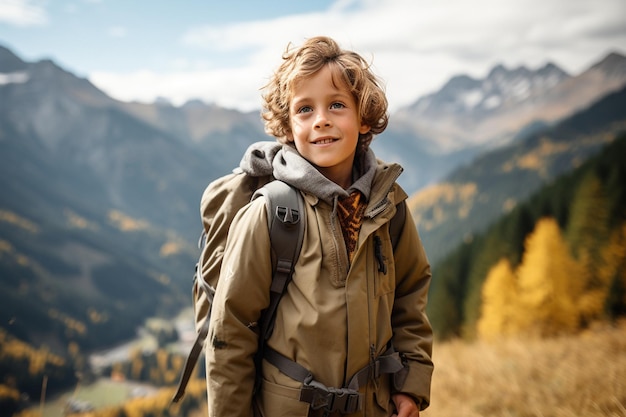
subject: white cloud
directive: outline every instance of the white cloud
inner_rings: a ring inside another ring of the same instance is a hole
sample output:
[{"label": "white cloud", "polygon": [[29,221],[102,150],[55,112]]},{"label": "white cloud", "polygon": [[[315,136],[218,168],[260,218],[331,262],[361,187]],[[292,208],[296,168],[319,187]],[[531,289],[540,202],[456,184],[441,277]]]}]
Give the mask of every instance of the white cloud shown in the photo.
[{"label": "white cloud", "polygon": [[[626,3],[622,0],[524,0],[503,2],[499,0],[450,0],[445,2],[404,0],[338,0],[326,11],[270,19],[191,28],[181,36],[181,49],[195,51],[204,59],[211,57],[212,63],[195,64],[192,60],[179,60],[175,72],[168,74],[137,72],[130,74],[92,74],[92,81],[119,98],[135,96],[145,100],[163,95],[177,103],[195,97],[221,105],[249,110],[260,106],[259,89],[280,61],[281,54],[289,42],[298,44],[308,37],[320,34],[332,36],[345,47],[359,52],[368,60],[373,58],[374,68],[385,81],[392,110],[412,102],[422,95],[436,90],[452,76],[462,73],[482,78],[493,65],[500,63],[510,66],[526,65],[533,68],[551,61],[571,72],[581,72],[617,45],[626,46]],[[232,55],[238,57],[236,65],[231,62]]]},{"label": "white cloud", "polygon": [[40,1],[29,0],[2,0],[0,3],[0,22],[8,23],[17,26],[25,26],[42,25],[48,23],[48,16]]},{"label": "white cloud", "polygon": [[158,97],[166,97],[175,105],[181,105],[191,99],[198,98],[210,103],[214,103],[224,107],[251,110],[259,108],[260,100],[260,94],[258,81],[250,77],[246,69],[219,69],[214,70],[175,72],[164,74],[146,70],[123,74],[100,72],[92,73],[89,78],[91,82],[103,89],[114,98],[124,101],[135,101],[152,102]]}]

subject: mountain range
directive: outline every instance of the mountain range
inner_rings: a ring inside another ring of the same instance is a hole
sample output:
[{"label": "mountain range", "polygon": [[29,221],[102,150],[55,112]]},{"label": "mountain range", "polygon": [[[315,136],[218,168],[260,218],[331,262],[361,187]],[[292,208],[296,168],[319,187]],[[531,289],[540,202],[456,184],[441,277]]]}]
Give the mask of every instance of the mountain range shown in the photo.
[{"label": "mountain range", "polygon": [[614,140],[622,132],[626,132],[626,87],[603,97],[588,107],[548,127],[526,135],[509,144],[478,156],[469,163],[458,167],[436,184],[423,188],[412,196],[408,203],[419,229],[430,260],[436,262],[464,240],[471,239],[473,234],[480,232],[501,216],[505,215],[541,187],[568,172],[573,170]]},{"label": "mountain range", "polygon": [[524,127],[539,121],[549,123],[563,118],[583,109],[608,93],[620,88],[624,83],[626,75],[626,61],[622,55],[611,53],[579,75],[573,77],[551,62],[534,71],[522,66],[510,70],[501,65],[494,67],[484,79],[475,79],[465,75],[455,76],[437,92],[423,97],[397,113],[395,123],[412,127],[415,131],[437,139],[431,142],[433,149],[442,152],[477,145],[488,145],[507,143]]},{"label": "mountain range", "polygon": [[622,87],[626,81],[626,57],[613,51],[579,74],[570,75],[551,62],[534,71],[523,66],[511,69],[497,64],[484,79],[476,79],[466,75],[460,75],[452,78],[439,90],[418,99],[412,104],[392,114],[389,128],[377,140],[381,142],[379,148],[375,140],[374,147],[383,159],[399,161],[408,169],[400,183],[412,192],[439,181],[456,167],[469,162],[476,156],[511,142],[559,121],[587,107],[605,95]]},{"label": "mountain range", "polygon": [[[0,47],[0,325],[27,342],[63,350],[72,340],[91,350],[131,336],[135,328],[149,314],[171,314],[189,302],[190,281],[198,250],[193,245],[200,229],[199,199],[206,184],[236,166],[247,145],[259,140],[268,140],[257,112],[245,113],[192,100],[179,108],[160,101],[153,104],[117,102],[86,80],[64,70],[51,61],[25,62],[8,49]],[[489,158],[493,153],[522,142],[533,134],[540,149],[544,142],[540,132],[558,128],[563,120],[576,114],[584,118],[585,109],[626,85],[626,57],[613,52],[584,72],[571,77],[552,63],[535,71],[496,66],[483,81],[459,75],[438,91],[391,115],[391,126],[372,143],[378,157],[403,163],[405,170],[400,183],[412,194],[453,175],[463,175],[463,171],[455,171],[475,158]],[[421,228],[429,222],[420,210],[438,211],[438,207],[412,208]],[[503,204],[497,204],[498,210],[483,216],[485,222],[498,214]],[[587,136],[587,140],[603,142],[598,136]],[[490,167],[479,159],[474,162],[486,169]],[[470,199],[482,198],[479,194],[467,194]],[[507,204],[522,196],[510,196]],[[576,153],[576,157],[585,158],[586,152]]]}]

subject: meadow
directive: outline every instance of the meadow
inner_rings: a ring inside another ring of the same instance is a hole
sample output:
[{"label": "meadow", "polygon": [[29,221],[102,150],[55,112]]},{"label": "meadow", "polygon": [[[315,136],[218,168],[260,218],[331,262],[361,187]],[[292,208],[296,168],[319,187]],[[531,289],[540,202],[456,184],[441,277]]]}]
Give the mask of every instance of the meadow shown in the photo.
[{"label": "meadow", "polygon": [[[464,341],[460,339],[435,343],[433,357],[435,364],[430,407],[420,414],[424,417],[626,417],[626,319],[614,325],[598,324],[580,333],[548,338],[509,338],[491,341]],[[204,381],[197,379],[192,381],[185,403],[192,399],[196,406],[168,409],[168,404],[173,392],[173,388],[163,388],[152,396],[128,400],[128,384],[102,381],[91,387],[82,387],[70,395],[76,399],[89,401],[99,410],[85,415],[98,417],[173,415],[198,417],[206,415]],[[69,396],[65,395],[55,400],[51,399],[43,410],[36,406],[18,415],[21,417],[61,417],[63,405]]]},{"label": "meadow", "polygon": [[435,344],[433,356],[435,367],[432,389],[431,406],[420,415],[424,417],[571,417],[577,416],[594,417],[626,417],[626,321],[615,325],[599,324],[578,334],[545,339],[533,338],[509,338],[491,342],[480,341],[468,342],[457,340]]}]

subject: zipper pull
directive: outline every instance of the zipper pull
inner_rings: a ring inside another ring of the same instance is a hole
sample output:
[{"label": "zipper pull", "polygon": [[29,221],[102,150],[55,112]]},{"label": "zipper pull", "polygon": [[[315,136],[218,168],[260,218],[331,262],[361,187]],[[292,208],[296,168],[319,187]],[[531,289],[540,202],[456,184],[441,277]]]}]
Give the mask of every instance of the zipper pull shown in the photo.
[{"label": "zipper pull", "polygon": [[387,273],[387,268],[384,257],[382,253],[382,242],[379,236],[378,235],[374,236],[374,240],[375,248],[374,246],[375,256],[379,264],[378,271],[383,273],[385,276]]}]

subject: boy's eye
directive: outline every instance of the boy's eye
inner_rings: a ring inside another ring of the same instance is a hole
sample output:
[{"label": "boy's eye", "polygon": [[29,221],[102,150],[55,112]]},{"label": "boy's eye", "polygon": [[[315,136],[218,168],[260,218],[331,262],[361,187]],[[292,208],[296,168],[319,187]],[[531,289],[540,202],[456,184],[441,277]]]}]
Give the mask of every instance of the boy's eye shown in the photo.
[{"label": "boy's eye", "polygon": [[338,109],[343,108],[345,107],[343,103],[339,102],[334,102],[336,103],[332,103],[330,107],[332,109]]},{"label": "boy's eye", "polygon": [[303,106],[298,109],[297,113],[306,113],[312,111],[312,108],[309,106]]}]

